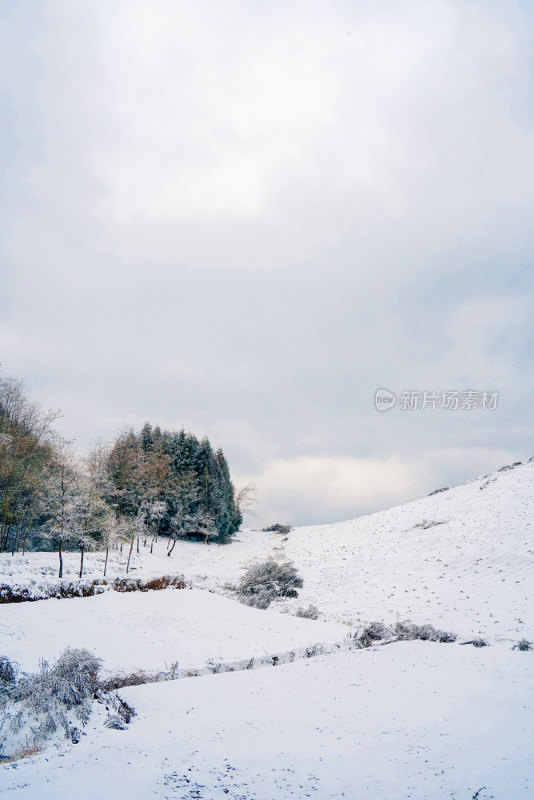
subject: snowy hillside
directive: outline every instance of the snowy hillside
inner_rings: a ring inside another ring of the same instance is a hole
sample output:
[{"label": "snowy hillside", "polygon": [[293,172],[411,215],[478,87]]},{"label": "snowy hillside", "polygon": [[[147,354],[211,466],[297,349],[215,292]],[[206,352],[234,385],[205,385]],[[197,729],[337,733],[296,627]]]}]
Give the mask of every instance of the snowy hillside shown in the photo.
[{"label": "snowy hillside", "polygon": [[[18,661],[23,669],[34,670],[40,657],[55,659],[65,646],[88,647],[103,659],[107,673],[165,670],[176,662],[185,670],[232,661],[236,672],[121,689],[121,693],[139,712],[125,732],[102,728],[105,711],[97,705],[81,741],[0,768],[0,791],[23,800],[77,796],[83,800],[131,797],[280,800],[291,797],[401,799],[472,798],[534,798],[534,653],[511,649],[521,639],[534,640],[534,536],[534,461],[383,512],[343,523],[295,529],[287,535],[242,530],[230,546],[178,543],[170,559],[161,539],[151,555],[143,545],[134,557],[132,575],[182,574],[192,588],[21,603],[0,606],[0,652]],[[230,590],[249,563],[270,557],[293,560],[305,582],[298,599],[286,599],[263,612],[237,603]],[[458,633],[457,643],[405,642],[305,659],[304,651],[321,642],[329,652],[368,622],[379,620],[389,624],[406,618]],[[0,584],[32,585],[35,596],[55,582],[55,554],[1,555]],[[248,660],[290,653],[294,663],[254,670],[243,669]],[[86,556],[87,577],[102,575],[103,554]],[[295,617],[294,610],[312,603],[320,610],[319,622]],[[125,555],[114,553],[108,571],[111,576],[124,573]],[[74,577],[79,560],[75,553],[65,558],[69,578]],[[460,642],[481,637],[491,646],[478,649]]]},{"label": "snowy hillside", "polygon": [[[534,637],[530,598],[534,590],[534,462],[530,462],[373,515],[337,524],[298,528],[285,535],[242,530],[230,546],[203,545],[178,541],[171,558],[166,558],[166,542],[160,539],[152,555],[141,545],[139,557],[134,551],[131,575],[151,577],[170,573],[183,575],[196,588],[206,588],[224,593],[226,584],[235,584],[248,564],[271,557],[294,560],[305,582],[298,599],[284,602],[287,610],[312,601],[321,611],[322,620],[354,625],[379,619],[387,622],[408,617],[418,622],[429,621],[467,636],[480,635],[517,638],[519,634]],[[57,555],[53,554],[0,555],[0,583],[32,585],[36,594],[44,584],[57,582]],[[103,554],[87,554],[85,577],[101,577],[104,559]],[[111,553],[108,576],[124,575],[127,554]],[[80,558],[74,553],[65,555],[67,578],[76,578]]]}]

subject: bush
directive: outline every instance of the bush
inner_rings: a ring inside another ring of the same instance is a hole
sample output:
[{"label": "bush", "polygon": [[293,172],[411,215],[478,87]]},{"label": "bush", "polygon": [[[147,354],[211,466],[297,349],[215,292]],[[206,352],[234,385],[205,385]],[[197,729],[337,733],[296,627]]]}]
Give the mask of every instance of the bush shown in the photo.
[{"label": "bush", "polygon": [[272,525],[271,525],[262,529],[263,532],[276,532],[284,534],[288,534],[293,528],[289,525],[277,523]]},{"label": "bush", "polygon": [[513,650],[525,651],[529,651],[534,649],[532,642],[527,641],[526,639],[522,639],[518,644],[514,645]]},{"label": "bush", "polygon": [[137,672],[122,676],[114,676],[101,684],[101,690],[107,692],[126,687],[142,685],[155,682],[157,681],[157,677],[146,673],[142,670],[138,670]]},{"label": "bush", "polygon": [[307,608],[300,607],[295,611],[295,616],[302,618],[312,619],[313,620],[317,620],[319,616],[319,611],[314,605],[310,604]]},{"label": "bush", "polygon": [[108,711],[115,711],[115,714],[110,714],[104,724],[105,727],[123,730],[131,721],[136,714],[135,709],[128,704],[117,692],[106,696],[104,701],[102,695],[99,696],[99,702],[105,702]]},{"label": "bush", "polygon": [[381,622],[373,622],[364,629],[360,637],[360,642],[363,647],[369,647],[373,642],[388,639],[394,635],[392,629],[388,628]]},{"label": "bush", "polygon": [[426,530],[439,525],[445,524],[445,522],[443,521],[429,520],[423,519],[422,522],[416,524],[413,528],[420,528]]},{"label": "bush", "polygon": [[10,684],[14,683],[16,679],[16,667],[10,661],[6,656],[0,656],[0,693],[4,686]]},{"label": "bush", "polygon": [[187,588],[183,576],[166,576],[148,579],[144,578],[118,577],[114,579],[101,578],[93,579],[88,581],[82,580],[61,581],[57,583],[41,585],[36,592],[32,592],[31,588],[5,584],[0,584],[0,604],[14,603],[40,600],[49,597],[62,598],[94,596],[108,590],[123,592],[148,591],[165,589],[169,586],[179,589]]},{"label": "bush", "polygon": [[442,631],[436,629],[430,624],[419,626],[409,621],[395,623],[394,630],[395,635],[398,640],[412,640],[419,639],[425,641],[443,642],[444,643],[456,641],[457,636],[455,634]]},{"label": "bush", "polygon": [[270,558],[268,561],[251,566],[242,577],[237,589],[240,601],[256,608],[266,609],[272,601],[284,597],[297,597],[296,588],[302,587],[303,583],[302,579],[298,576],[296,567],[289,561],[279,563]]},{"label": "bush", "polygon": [[373,622],[363,630],[361,634],[355,633],[353,640],[354,645],[359,648],[366,648],[372,646],[373,642],[382,641],[390,642],[399,641],[420,640],[447,643],[456,641],[456,634],[441,631],[428,624],[419,626],[408,620],[405,621],[397,622],[393,627],[388,627],[381,622]]},{"label": "bush", "polygon": [[19,760],[25,758],[37,755],[42,752],[43,748],[35,744],[22,747],[15,751],[11,757],[4,758],[2,759],[3,763],[11,763]]},{"label": "bush", "polygon": [[[41,662],[39,672],[34,675],[24,675],[17,681],[4,682],[0,697],[3,712],[0,716],[0,728],[4,734],[0,748],[9,747],[12,753],[20,749],[20,745],[37,746],[62,728],[65,736],[75,742],[79,741],[80,730],[72,721],[77,720],[84,726],[90,717],[92,700],[98,685],[98,674],[102,662],[88,651],[66,649],[52,668],[45,660]],[[28,740],[30,734],[33,740]]]},{"label": "bush", "polygon": [[92,699],[98,685],[98,675],[102,662],[87,650],[66,649],[53,668],[48,671],[46,683],[52,694],[57,696],[58,700],[69,709],[84,705],[88,699]]},{"label": "bush", "polygon": [[487,643],[484,639],[478,638],[479,639],[468,640],[470,641],[461,642],[460,645],[471,645],[477,648],[485,647],[488,646],[488,641]]}]

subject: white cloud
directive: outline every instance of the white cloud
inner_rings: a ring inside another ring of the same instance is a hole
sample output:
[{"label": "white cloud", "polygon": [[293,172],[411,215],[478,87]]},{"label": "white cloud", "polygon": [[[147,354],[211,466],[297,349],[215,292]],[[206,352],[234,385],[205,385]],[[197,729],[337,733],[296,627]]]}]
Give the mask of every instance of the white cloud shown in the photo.
[{"label": "white cloud", "polygon": [[[442,483],[464,479],[494,453],[522,448],[533,431],[527,398],[532,389],[530,318],[534,155],[526,6],[452,2],[334,3],[105,0],[67,4],[52,0],[39,6],[14,5],[6,15],[2,45],[11,66],[3,72],[2,112],[9,132],[3,165],[7,176],[1,240],[5,290],[1,294],[0,359],[6,372],[27,377],[32,396],[65,412],[61,430],[84,443],[97,435],[111,436],[123,421],[190,427],[224,448],[233,470],[265,480],[265,510],[311,521],[314,513],[326,520],[380,506]],[[495,415],[379,415],[373,408],[374,389],[382,385],[394,390],[497,388],[503,400]],[[463,456],[439,460],[431,454],[448,449]],[[480,460],[464,455],[480,448]]]},{"label": "white cloud", "polygon": [[522,454],[502,448],[494,449],[485,447],[459,448],[452,447],[432,450],[405,459],[401,457],[373,458],[302,457],[271,460],[259,474],[242,477],[238,484],[254,483],[259,490],[258,524],[248,517],[244,522],[249,525],[272,523],[276,521],[303,524],[338,521],[381,510],[423,496],[434,489],[464,481],[489,472],[518,459],[529,457],[526,452]]},{"label": "white cloud", "polygon": [[290,459],[284,458],[272,460],[260,474],[250,479],[258,486],[260,501],[259,512],[262,518],[273,517],[292,520],[295,507],[302,518],[323,520],[359,515],[362,509],[369,510],[400,502],[412,496],[417,489],[417,472],[411,464],[404,464],[397,458],[377,459],[373,458],[298,457]]}]

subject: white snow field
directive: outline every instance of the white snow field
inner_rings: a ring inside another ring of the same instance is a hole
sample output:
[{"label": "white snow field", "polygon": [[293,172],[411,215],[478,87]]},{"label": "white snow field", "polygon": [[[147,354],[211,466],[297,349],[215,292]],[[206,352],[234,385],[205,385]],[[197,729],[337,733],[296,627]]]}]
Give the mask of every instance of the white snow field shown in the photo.
[{"label": "white snow field", "polygon": [[[534,535],[534,461],[383,512],[344,523],[296,529],[286,536],[244,530],[227,546],[178,543],[169,559],[162,539],[153,555],[144,547],[134,561],[133,575],[183,574],[193,589],[126,594],[110,592],[92,598],[54,599],[0,606],[0,652],[18,661],[24,670],[34,669],[40,657],[55,659],[66,646],[88,647],[103,659],[106,673],[168,669],[175,661],[187,668],[232,661],[238,671],[120,689],[120,693],[138,712],[125,731],[104,728],[105,707],[97,704],[79,744],[62,743],[34,756],[0,767],[0,794],[22,800],[132,798],[271,800],[298,798],[368,800],[472,800],[520,800],[534,797],[534,652],[511,649],[521,639],[534,640]],[[264,611],[248,608],[232,599],[228,590],[250,562],[271,557],[294,560],[305,582],[298,599],[286,600]],[[459,634],[458,643],[403,642],[306,658],[302,650],[317,642],[332,645],[372,620],[392,623],[407,618]],[[55,554],[0,555],[0,583],[27,585],[32,580],[35,595],[55,579]],[[242,669],[248,659],[280,654],[295,651],[295,662],[251,670]],[[319,622],[294,617],[294,610],[311,602],[322,612]],[[88,576],[102,574],[103,554],[87,556]],[[125,557],[114,553],[109,574],[124,574]],[[481,636],[490,645],[479,649],[459,642]],[[69,578],[75,575],[78,558],[68,555]]]},{"label": "white snow field", "polygon": [[67,647],[88,649],[103,658],[103,676],[129,674],[141,670],[151,673],[168,670],[176,661],[182,670],[202,669],[208,660],[216,664],[262,657],[308,647],[319,642],[335,643],[347,637],[347,628],[339,623],[321,622],[250,608],[227,598],[204,590],[169,588],[161,591],[126,593],[111,592],[87,598],[53,599],[0,606],[0,638],[2,653],[7,653],[25,671],[36,671],[41,657],[51,662]]}]

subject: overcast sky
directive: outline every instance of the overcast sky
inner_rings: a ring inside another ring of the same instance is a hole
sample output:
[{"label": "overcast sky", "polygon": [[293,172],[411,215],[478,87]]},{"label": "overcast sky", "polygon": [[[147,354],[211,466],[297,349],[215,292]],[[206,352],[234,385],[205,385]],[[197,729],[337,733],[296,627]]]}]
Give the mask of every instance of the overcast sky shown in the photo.
[{"label": "overcast sky", "polygon": [[[112,439],[125,423],[139,428],[145,420],[207,436],[226,453],[236,483],[256,481],[260,494],[258,523],[279,521],[300,524],[341,520],[397,503],[534,455],[533,428],[534,189],[533,6],[531,2],[350,1],[132,0],[3,0],[0,4],[1,235],[0,356],[3,375],[24,376],[29,396],[64,413],[58,429],[84,449],[94,438]],[[497,408],[441,410],[442,391],[499,391]],[[437,391],[436,408],[402,409],[401,391]],[[377,412],[374,399],[379,386],[396,394],[396,407]]]}]

